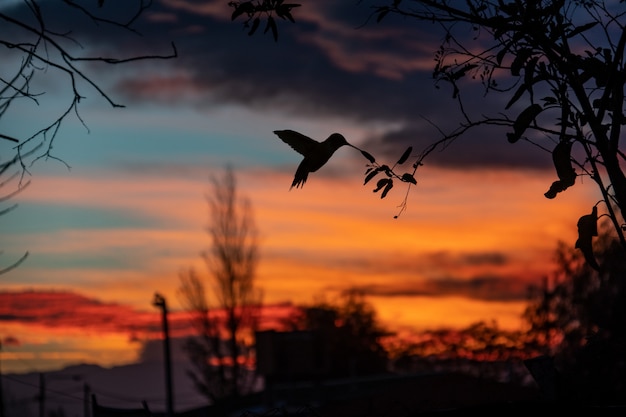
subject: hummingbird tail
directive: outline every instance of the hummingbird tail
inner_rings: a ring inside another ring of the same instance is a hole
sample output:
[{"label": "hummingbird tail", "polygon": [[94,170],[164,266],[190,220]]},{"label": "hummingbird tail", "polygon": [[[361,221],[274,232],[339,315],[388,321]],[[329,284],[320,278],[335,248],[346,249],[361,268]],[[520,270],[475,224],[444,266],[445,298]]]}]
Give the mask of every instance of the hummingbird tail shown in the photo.
[{"label": "hummingbird tail", "polygon": [[307,180],[308,176],[308,171],[306,167],[301,164],[300,165],[296,171],[291,187],[301,188]]}]

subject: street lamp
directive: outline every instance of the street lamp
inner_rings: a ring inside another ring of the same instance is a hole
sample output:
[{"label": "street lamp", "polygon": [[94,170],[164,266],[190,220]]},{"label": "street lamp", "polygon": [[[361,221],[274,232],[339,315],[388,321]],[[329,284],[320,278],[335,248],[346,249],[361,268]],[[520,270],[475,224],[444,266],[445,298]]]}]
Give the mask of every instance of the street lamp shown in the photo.
[{"label": "street lamp", "polygon": [[170,345],[167,314],[168,314],[166,299],[158,293],[154,293],[153,306],[160,308],[162,311],[162,324],[164,340],[164,357],[165,367],[166,387],[167,409],[167,413],[168,417],[174,417],[173,406],[172,380],[171,371],[171,360]]}]

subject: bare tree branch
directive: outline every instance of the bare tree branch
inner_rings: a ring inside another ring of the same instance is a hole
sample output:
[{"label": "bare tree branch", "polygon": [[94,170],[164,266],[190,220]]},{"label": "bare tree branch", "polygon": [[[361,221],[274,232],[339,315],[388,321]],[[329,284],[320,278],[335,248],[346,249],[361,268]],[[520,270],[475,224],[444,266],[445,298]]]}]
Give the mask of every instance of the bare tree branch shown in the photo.
[{"label": "bare tree branch", "polygon": [[[71,97],[68,103],[61,107],[55,119],[23,137],[18,137],[0,131],[1,143],[13,143],[12,155],[0,154],[0,176],[7,175],[13,179],[15,172],[19,172],[20,181],[17,186],[17,192],[24,188],[24,178],[30,174],[29,167],[40,160],[56,160],[70,169],[70,165],[61,157],[52,153],[54,143],[61,134],[61,128],[65,120],[72,114],[88,129],[86,124],[80,114],[79,107],[81,100],[88,95],[85,86],[94,89],[111,107],[125,107],[113,99],[102,86],[94,73],[79,67],[80,63],[100,63],[110,65],[124,64],[139,61],[162,59],[171,59],[177,57],[176,45],[171,44],[172,52],[165,55],[151,54],[121,58],[83,55],[76,55],[67,45],[68,41],[80,45],[78,41],[69,36],[70,31],[59,33],[49,28],[47,18],[40,7],[38,0],[22,0],[22,9],[31,13],[21,17],[12,16],[9,10],[0,12],[0,19],[3,29],[0,38],[0,45],[8,54],[4,61],[6,69],[10,73],[10,65],[18,63],[11,75],[3,74],[0,78],[0,118],[8,117],[10,108],[18,100],[27,99],[39,106],[42,94],[31,91],[34,80],[47,75],[51,76],[64,75]],[[126,3],[132,15],[126,19],[115,19],[106,17],[99,9],[95,10],[71,0],[63,0],[57,7],[65,7],[76,10],[87,20],[93,22],[96,29],[106,26],[116,28],[135,36],[140,35],[133,26],[144,12],[152,4],[152,0],[137,0]],[[7,193],[0,202],[4,202],[17,193]],[[14,206],[8,209],[0,211],[0,215],[12,210]],[[13,270],[12,266],[2,271]],[[15,266],[22,262],[24,257]]]}]

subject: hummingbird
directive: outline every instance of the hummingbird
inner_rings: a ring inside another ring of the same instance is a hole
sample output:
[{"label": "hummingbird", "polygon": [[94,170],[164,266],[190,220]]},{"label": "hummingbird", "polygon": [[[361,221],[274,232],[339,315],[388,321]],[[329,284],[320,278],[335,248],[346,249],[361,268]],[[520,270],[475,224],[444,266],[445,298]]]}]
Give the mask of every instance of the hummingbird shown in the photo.
[{"label": "hummingbird", "polygon": [[345,145],[352,147],[358,150],[361,150],[347,141],[344,136],[338,133],[332,133],[324,142],[319,142],[307,136],[292,130],[275,130],[274,132],[279,138],[290,146],[304,157],[297,169],[290,190],[295,186],[297,188],[302,187],[306,181],[310,172],[314,172],[321,168],[331,157],[337,149]]}]

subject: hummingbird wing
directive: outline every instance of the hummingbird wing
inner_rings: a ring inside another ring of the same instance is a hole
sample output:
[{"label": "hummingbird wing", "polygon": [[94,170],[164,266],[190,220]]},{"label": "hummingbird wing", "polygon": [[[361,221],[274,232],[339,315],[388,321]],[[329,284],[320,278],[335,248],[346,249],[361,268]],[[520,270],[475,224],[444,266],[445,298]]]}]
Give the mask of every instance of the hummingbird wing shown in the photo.
[{"label": "hummingbird wing", "polygon": [[277,130],[273,132],[282,140],[303,156],[307,156],[315,146],[319,145],[319,143],[313,139],[298,132],[291,130]]}]

